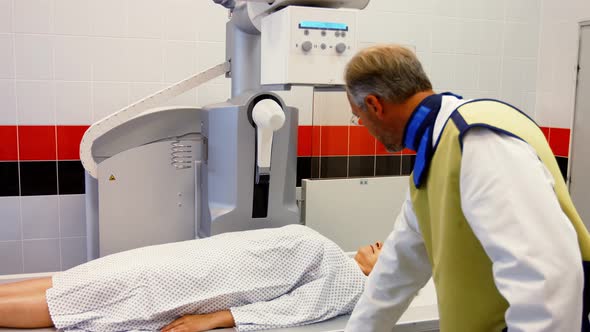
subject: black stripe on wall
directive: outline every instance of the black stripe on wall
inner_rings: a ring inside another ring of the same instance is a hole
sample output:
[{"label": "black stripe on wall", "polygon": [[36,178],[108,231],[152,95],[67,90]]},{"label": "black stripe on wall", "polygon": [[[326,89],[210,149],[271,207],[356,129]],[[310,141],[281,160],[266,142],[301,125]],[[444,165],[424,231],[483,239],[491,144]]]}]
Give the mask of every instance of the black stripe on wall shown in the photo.
[{"label": "black stripe on wall", "polygon": [[348,157],[320,157],[320,178],[347,178],[348,169],[347,171],[348,164]]},{"label": "black stripe on wall", "polygon": [[416,156],[414,155],[403,155],[402,157],[401,170],[401,175],[405,176],[409,176],[413,170],[415,162]]},{"label": "black stripe on wall", "polygon": [[401,171],[402,155],[393,155],[391,156],[376,156],[376,163],[375,176],[401,176]]},{"label": "black stripe on wall", "polygon": [[57,174],[57,161],[34,161],[30,162],[20,162],[20,173],[21,195],[24,196],[55,195],[58,193]]},{"label": "black stripe on wall", "polygon": [[350,156],[349,158],[348,173],[348,177],[371,177],[375,176],[375,156]]},{"label": "black stripe on wall", "polygon": [[565,157],[556,157],[557,162],[563,177],[567,184],[567,175],[569,158]]},{"label": "black stripe on wall", "polygon": [[18,166],[18,162],[0,162],[0,196],[4,197],[7,196],[19,196],[19,181]]},{"label": "black stripe on wall", "polygon": [[303,179],[307,179],[312,178],[312,157],[298,157],[297,160],[297,175],[296,186],[301,187],[302,178]]},{"label": "black stripe on wall", "polygon": [[83,194],[85,193],[85,172],[81,162],[77,160],[75,161],[58,161],[58,189],[60,195]]}]

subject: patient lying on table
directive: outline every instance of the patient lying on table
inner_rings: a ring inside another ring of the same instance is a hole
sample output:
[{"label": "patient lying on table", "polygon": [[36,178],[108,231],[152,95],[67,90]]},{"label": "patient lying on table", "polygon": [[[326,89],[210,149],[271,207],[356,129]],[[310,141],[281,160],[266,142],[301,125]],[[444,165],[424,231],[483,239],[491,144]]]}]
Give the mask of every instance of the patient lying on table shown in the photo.
[{"label": "patient lying on table", "polygon": [[141,248],[111,255],[81,265],[48,278],[27,281],[0,286],[0,327],[34,328],[54,326],[59,329],[97,331],[155,330],[170,331],[203,331],[220,327],[236,327],[238,331],[250,331],[310,324],[351,312],[363,291],[365,279],[372,269],[381,250],[381,242],[360,248],[353,261],[333,242],[311,229],[300,225],[291,225],[276,229],[266,229],[223,234],[208,238]]}]

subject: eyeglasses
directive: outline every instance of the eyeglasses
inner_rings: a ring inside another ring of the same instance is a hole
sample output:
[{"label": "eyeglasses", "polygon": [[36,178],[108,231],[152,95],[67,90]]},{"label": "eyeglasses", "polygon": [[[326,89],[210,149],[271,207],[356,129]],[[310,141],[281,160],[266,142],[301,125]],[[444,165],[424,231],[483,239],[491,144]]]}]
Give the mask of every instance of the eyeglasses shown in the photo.
[{"label": "eyeglasses", "polygon": [[358,125],[357,126],[361,125],[361,121],[360,117],[356,116],[358,115],[353,114],[350,120],[350,123],[354,125]]}]

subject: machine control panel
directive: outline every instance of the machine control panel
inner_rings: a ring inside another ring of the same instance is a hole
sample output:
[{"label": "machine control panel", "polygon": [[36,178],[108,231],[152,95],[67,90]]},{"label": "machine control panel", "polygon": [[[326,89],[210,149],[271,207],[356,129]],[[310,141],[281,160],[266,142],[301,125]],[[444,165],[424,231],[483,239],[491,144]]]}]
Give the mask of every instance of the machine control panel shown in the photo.
[{"label": "machine control panel", "polygon": [[261,84],[344,85],[343,75],[346,64],[357,51],[357,10],[290,6],[262,18],[261,27]]},{"label": "machine control panel", "polygon": [[331,54],[329,53],[343,54],[349,47],[347,44],[347,33],[349,30],[349,25],[344,23],[320,21],[302,21],[297,25],[300,32],[298,38],[295,38],[295,48],[300,48],[304,53],[308,53],[312,51],[325,51],[321,54]]}]

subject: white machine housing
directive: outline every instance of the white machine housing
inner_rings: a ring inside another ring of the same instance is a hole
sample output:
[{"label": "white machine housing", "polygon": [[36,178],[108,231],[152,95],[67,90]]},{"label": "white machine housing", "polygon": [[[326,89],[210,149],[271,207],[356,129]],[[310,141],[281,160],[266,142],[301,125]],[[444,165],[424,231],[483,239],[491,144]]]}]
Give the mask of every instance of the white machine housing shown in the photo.
[{"label": "white machine housing", "polygon": [[289,84],[322,85],[344,85],[343,75],[346,64],[357,51],[357,10],[316,8],[310,7],[289,6],[262,18],[261,45],[261,79],[261,85]]}]

